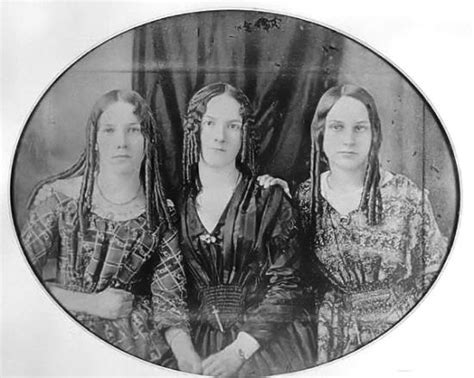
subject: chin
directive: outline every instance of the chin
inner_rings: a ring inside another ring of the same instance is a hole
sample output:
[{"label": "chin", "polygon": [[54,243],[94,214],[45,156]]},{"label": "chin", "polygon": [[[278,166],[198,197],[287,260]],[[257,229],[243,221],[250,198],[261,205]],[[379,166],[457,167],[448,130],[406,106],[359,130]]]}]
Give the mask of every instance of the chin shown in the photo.
[{"label": "chin", "polygon": [[334,163],[333,162],[333,166],[336,166],[344,170],[352,170],[350,171],[365,169],[367,165],[367,162],[363,162],[343,160],[344,161],[338,161]]},{"label": "chin", "polygon": [[208,166],[214,168],[222,168],[227,166],[230,164],[234,164],[235,166],[235,159],[231,160],[223,159],[222,156],[205,156],[207,157],[203,157],[203,162]]}]

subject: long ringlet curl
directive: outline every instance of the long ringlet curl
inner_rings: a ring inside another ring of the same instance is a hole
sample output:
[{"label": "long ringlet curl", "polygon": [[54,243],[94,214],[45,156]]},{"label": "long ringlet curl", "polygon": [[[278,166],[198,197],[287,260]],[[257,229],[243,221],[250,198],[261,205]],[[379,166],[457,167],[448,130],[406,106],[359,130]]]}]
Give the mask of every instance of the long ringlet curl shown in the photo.
[{"label": "long ringlet curl", "polygon": [[242,172],[254,176],[257,172],[256,156],[258,151],[258,136],[256,132],[252,106],[249,99],[240,89],[236,88],[229,84],[220,82],[210,84],[202,88],[194,94],[189,102],[187,110],[183,120],[183,130],[184,128],[182,161],[183,173],[183,186],[185,191],[192,195],[197,195],[200,191],[202,186],[199,178],[198,169],[198,165],[201,153],[200,131],[202,118],[206,111],[208,102],[213,98],[223,94],[227,94],[236,100],[240,105],[240,114],[242,118],[242,146],[236,161],[237,168]]},{"label": "long ringlet curl", "polygon": [[378,156],[382,141],[381,124],[375,103],[373,98],[368,91],[361,87],[349,84],[344,84],[330,88],[324,93],[319,102],[311,125],[311,132],[312,144],[310,161],[311,167],[311,200],[310,204],[311,214],[311,223],[314,229],[321,229],[323,226],[321,222],[322,217],[321,184],[320,180],[322,172],[329,168],[328,162],[323,150],[324,133],[326,124],[326,116],[340,98],[344,97],[351,97],[361,102],[366,108],[368,112],[372,135],[371,145],[368,157],[368,162],[364,179],[363,190],[359,207],[366,217],[368,225],[374,225],[379,224],[382,218],[382,211],[383,209],[380,188],[380,165]]},{"label": "long ringlet curl", "polygon": [[130,103],[134,108],[134,113],[140,121],[142,133],[145,141],[144,152],[144,157],[140,171],[140,180],[145,192],[147,225],[150,230],[155,231],[162,225],[171,228],[175,227],[169,213],[160,172],[160,154],[161,138],[157,124],[147,103],[137,92],[129,90],[112,90],[101,96],[94,106],[87,122],[86,133],[86,145],[78,160],[68,169],[56,175],[50,177],[37,184],[33,190],[28,203],[28,208],[32,206],[33,201],[41,187],[56,180],[83,176],[78,201],[78,208],[77,212],[79,223],[79,229],[82,234],[87,227],[87,218],[92,206],[92,198],[95,177],[99,167],[99,152],[97,148],[97,137],[99,120],[104,111],[111,105],[118,102]]}]

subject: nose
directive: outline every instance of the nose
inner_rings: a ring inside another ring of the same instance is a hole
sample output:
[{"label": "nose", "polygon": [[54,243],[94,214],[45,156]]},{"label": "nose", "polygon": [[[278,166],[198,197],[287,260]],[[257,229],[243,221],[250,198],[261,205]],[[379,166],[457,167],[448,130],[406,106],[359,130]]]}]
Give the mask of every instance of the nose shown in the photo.
[{"label": "nose", "polygon": [[346,145],[353,145],[355,142],[355,134],[353,130],[350,129],[345,131],[344,136],[343,143]]},{"label": "nose", "polygon": [[127,148],[128,144],[128,135],[126,131],[124,130],[122,130],[116,133],[116,144],[117,148]]},{"label": "nose", "polygon": [[226,139],[226,128],[224,124],[220,123],[218,123],[213,129],[213,136],[215,141],[220,142],[224,142]]}]

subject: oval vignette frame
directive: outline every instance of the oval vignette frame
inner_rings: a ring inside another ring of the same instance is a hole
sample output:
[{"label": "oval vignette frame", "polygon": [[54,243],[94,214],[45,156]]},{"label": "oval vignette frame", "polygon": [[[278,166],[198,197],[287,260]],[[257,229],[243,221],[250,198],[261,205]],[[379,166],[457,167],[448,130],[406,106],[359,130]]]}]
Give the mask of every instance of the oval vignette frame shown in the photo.
[{"label": "oval vignette frame", "polygon": [[[38,103],[28,120],[24,128],[16,151],[12,177],[12,208],[14,212],[15,223],[18,231],[20,214],[19,216],[18,203],[22,201],[18,199],[17,190],[14,189],[15,185],[13,184],[17,173],[15,172],[21,149],[20,145],[23,140],[34,115],[39,111],[38,108],[47,106],[47,98],[52,90],[56,86],[70,73],[74,71],[74,67],[83,60],[95,54],[100,55],[99,51],[102,49],[105,50],[110,47],[111,42],[124,37],[124,34],[131,33],[135,28],[118,35],[106,41],[88,52],[64,71],[47,90]],[[459,173],[455,161],[453,152],[444,128],[430,105],[410,80],[406,79],[405,80],[426,104],[433,114],[432,115],[441,132],[442,136],[447,144],[450,156],[453,166],[453,174],[455,178],[455,198],[454,203],[456,208],[454,212],[454,217],[451,223],[450,248],[452,244],[458,223],[459,203],[460,199],[459,180]],[[385,58],[381,58],[367,47],[362,45],[361,49],[368,49],[367,54],[372,54],[389,66],[401,77],[406,78],[402,73],[389,62]],[[177,15],[160,19],[152,22],[158,22],[171,18],[182,17],[193,14],[206,12],[196,12]],[[342,36],[356,44],[361,43],[344,34]],[[83,113],[87,114],[89,111],[86,106]],[[56,160],[52,165],[56,167],[58,163]],[[313,22],[301,20],[304,23],[311,23]],[[281,17],[296,18],[288,16],[281,15]],[[387,143],[388,138],[384,138],[384,143]],[[52,113],[56,110],[53,105]],[[331,28],[336,33],[342,33],[335,30]],[[226,12],[224,11],[210,11],[213,12]],[[270,12],[261,12],[265,14]],[[56,115],[58,118],[62,115]],[[377,102],[377,95],[375,95],[376,100]],[[432,200],[433,206],[435,201]],[[49,165],[48,169],[52,169]],[[54,149],[54,142],[52,144]],[[78,124],[82,123],[77,121]]]}]

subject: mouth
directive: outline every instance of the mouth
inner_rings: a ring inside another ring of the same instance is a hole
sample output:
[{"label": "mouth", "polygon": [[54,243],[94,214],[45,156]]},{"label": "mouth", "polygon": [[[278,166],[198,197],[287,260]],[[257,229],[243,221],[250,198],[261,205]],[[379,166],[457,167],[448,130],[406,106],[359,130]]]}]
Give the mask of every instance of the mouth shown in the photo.
[{"label": "mouth", "polygon": [[122,154],[120,155],[116,155],[111,158],[115,159],[127,159],[131,158],[131,156],[126,154]]},{"label": "mouth", "polygon": [[211,147],[210,149],[214,151],[223,152],[225,152],[225,149],[216,147]]},{"label": "mouth", "polygon": [[340,151],[337,153],[344,155],[357,155],[357,153],[353,151]]}]

